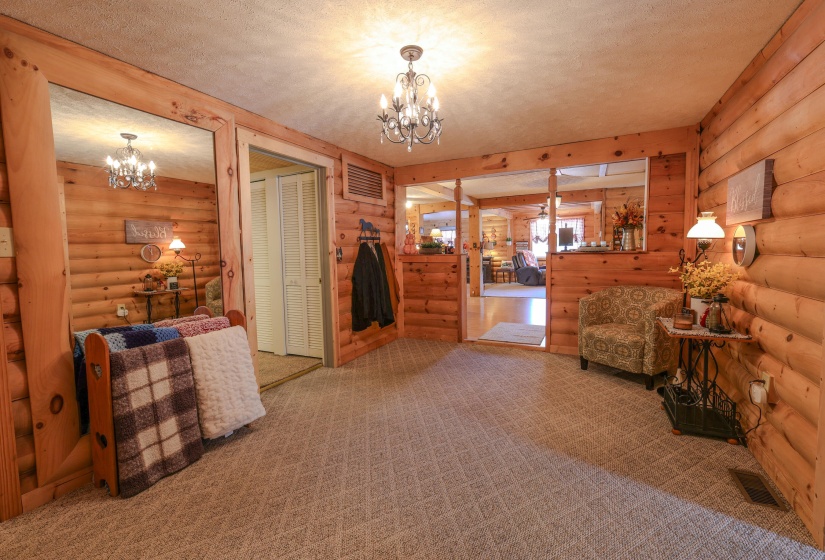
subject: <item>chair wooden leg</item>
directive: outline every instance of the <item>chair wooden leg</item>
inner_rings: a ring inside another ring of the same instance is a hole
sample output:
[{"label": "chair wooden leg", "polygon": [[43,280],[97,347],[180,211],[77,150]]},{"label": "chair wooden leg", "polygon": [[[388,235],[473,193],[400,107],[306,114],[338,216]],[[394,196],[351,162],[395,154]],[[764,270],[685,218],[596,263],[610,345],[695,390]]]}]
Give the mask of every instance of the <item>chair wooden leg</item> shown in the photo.
[{"label": "chair wooden leg", "polygon": [[588,368],[588,360],[581,356],[580,357],[580,361],[581,369],[583,370],[587,370]]},{"label": "chair wooden leg", "polygon": [[645,385],[646,390],[651,391],[654,389],[654,385],[655,377],[653,376],[648,376],[650,375],[646,376]]}]

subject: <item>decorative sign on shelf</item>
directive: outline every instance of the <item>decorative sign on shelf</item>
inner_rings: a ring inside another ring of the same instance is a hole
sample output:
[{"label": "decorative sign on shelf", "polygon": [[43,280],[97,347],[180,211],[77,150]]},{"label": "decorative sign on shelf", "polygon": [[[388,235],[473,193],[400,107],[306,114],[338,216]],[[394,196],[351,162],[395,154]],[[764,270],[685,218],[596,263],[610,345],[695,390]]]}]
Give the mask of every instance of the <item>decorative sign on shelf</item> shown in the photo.
[{"label": "decorative sign on shelf", "polygon": [[730,225],[764,219],[771,217],[771,209],[770,204],[773,185],[773,159],[767,159],[749,167],[728,179],[728,185],[726,225]]},{"label": "decorative sign on shelf", "polygon": [[171,243],[173,236],[173,222],[134,220],[125,220],[125,226],[126,244]]}]

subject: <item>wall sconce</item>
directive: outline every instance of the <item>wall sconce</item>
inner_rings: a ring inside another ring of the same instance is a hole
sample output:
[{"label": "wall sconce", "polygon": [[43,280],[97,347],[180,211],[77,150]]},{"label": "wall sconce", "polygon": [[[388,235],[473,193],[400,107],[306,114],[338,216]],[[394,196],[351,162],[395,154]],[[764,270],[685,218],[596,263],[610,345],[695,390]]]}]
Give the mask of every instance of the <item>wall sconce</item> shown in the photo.
[{"label": "wall sconce", "polygon": [[696,263],[703,256],[707,259],[706,251],[712,244],[714,239],[724,239],[725,233],[721,226],[716,223],[716,218],[712,212],[702,212],[701,216],[697,217],[697,223],[691,228],[687,234],[687,238],[692,239],[697,239],[697,245],[699,252],[694,260],[688,262],[684,248],[680,249],[679,254],[681,267],[687,262]]},{"label": "wall sconce", "polygon": [[178,238],[174,238],[170,244],[169,249],[173,250],[176,254],[175,258],[180,258],[190,263],[191,263],[193,276],[193,285],[195,293],[195,304],[196,308],[199,307],[198,290],[197,290],[195,265],[201,258],[201,253],[196,253],[194,257],[190,259],[180,255],[181,250],[186,248],[184,243]]}]

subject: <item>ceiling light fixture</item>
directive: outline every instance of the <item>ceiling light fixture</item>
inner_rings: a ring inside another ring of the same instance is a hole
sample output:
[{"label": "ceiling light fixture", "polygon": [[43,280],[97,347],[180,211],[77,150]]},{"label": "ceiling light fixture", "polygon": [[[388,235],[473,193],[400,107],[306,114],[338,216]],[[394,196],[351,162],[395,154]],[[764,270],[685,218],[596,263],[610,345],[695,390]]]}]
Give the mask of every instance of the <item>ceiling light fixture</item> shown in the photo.
[{"label": "ceiling light fixture", "polygon": [[[435,87],[428,75],[416,73],[413,69],[413,62],[419,60],[424,50],[417,45],[407,45],[400,50],[401,56],[408,61],[408,71],[397,75],[393,95],[392,106],[395,116],[389,115],[387,111],[388,105],[387,99],[382,93],[380,101],[382,114],[377,117],[382,123],[381,144],[385,137],[392,143],[407,144],[407,151],[411,152],[413,143],[429,144],[436,140],[440,145],[440,137],[442,130],[442,121],[437,114],[440,107]],[[428,84],[425,103],[419,98],[418,89]]]},{"label": "ceiling light fixture", "polygon": [[157,189],[155,181],[155,165],[153,161],[149,162],[148,166],[142,162],[142,153],[137,149],[132,147],[131,141],[137,139],[136,135],[128,133],[123,133],[119,135],[127,141],[126,147],[116,150],[116,160],[107,155],[106,162],[108,166],[109,178],[109,185],[113,188],[126,189],[132,187],[138,190],[145,191],[151,188]]}]

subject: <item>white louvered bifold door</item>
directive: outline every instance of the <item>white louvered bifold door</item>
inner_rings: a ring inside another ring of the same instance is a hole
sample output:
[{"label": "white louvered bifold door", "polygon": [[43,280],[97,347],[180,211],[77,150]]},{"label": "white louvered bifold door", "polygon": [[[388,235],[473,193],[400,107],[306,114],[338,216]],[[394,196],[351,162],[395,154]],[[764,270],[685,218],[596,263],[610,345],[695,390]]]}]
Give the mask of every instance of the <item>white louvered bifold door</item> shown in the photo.
[{"label": "white louvered bifold door", "polygon": [[282,226],[284,283],[286,322],[286,353],[323,358],[323,322],[318,203],[315,172],[280,177],[280,186]]},{"label": "white louvered bifold door", "polygon": [[267,211],[265,181],[261,181],[251,184],[253,264],[255,291],[255,304],[258,346],[260,351],[274,352],[272,301],[272,292],[271,263],[267,222]]}]

